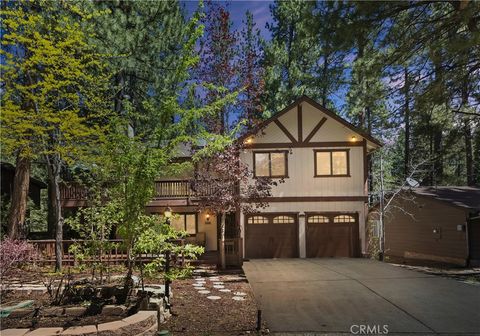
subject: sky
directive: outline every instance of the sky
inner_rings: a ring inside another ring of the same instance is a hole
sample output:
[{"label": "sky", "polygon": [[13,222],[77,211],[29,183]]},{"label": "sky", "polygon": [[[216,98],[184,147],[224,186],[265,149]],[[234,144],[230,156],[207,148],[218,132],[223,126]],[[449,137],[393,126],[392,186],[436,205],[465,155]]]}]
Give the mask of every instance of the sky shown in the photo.
[{"label": "sky", "polygon": [[[245,11],[250,10],[257,27],[260,31],[263,38],[270,41],[270,33],[266,27],[266,23],[271,20],[271,16],[269,6],[274,1],[261,0],[256,1],[223,1],[227,3],[227,7],[231,14],[231,18],[233,23],[233,30],[239,30],[245,17]],[[185,8],[189,16],[197,9],[198,1],[180,1]]]}]

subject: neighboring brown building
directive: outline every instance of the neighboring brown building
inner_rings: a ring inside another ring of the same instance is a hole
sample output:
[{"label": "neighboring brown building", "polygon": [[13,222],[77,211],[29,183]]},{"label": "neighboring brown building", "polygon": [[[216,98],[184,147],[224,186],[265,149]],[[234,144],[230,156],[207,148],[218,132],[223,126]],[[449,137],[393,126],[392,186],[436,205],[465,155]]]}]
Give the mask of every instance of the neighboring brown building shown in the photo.
[{"label": "neighboring brown building", "polygon": [[[9,200],[13,191],[13,184],[15,173],[15,166],[9,163],[1,162],[1,186],[0,193],[5,200]],[[43,182],[33,177],[30,177],[29,196],[32,200],[37,206],[40,204],[41,193],[41,189],[47,188],[47,185]]]},{"label": "neighboring brown building", "polygon": [[421,260],[465,266],[480,265],[480,188],[470,187],[418,187],[402,193],[393,203],[385,217],[385,255],[409,260]]}]

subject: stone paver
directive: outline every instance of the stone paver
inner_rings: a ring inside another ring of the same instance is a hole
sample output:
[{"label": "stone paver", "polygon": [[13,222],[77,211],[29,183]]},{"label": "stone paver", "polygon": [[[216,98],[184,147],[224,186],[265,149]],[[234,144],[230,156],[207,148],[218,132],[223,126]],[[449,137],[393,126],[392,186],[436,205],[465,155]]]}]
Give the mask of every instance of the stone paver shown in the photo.
[{"label": "stone paver", "polygon": [[239,301],[243,301],[246,299],[243,297],[239,296],[235,296],[231,298],[234,300]]},{"label": "stone paver", "polygon": [[78,336],[82,335],[89,336],[97,335],[97,330],[96,326],[92,325],[88,325],[86,326],[81,326],[71,327],[63,331],[61,335],[64,336],[68,335],[68,336],[72,335],[73,336]]},{"label": "stone paver", "polygon": [[198,293],[203,294],[208,294],[211,292],[208,290],[201,290],[199,291],[198,292]]},{"label": "stone paver", "polygon": [[208,296],[207,299],[214,300],[219,300],[222,298],[219,296]]},{"label": "stone paver", "polygon": [[0,336],[24,336],[28,331],[29,333],[30,329],[6,329],[1,331],[0,332]]},{"label": "stone paver", "polygon": [[129,325],[124,321],[119,320],[121,321],[116,321],[105,323],[99,324],[98,327],[98,336],[119,336],[128,335],[128,327]]},{"label": "stone paver", "polygon": [[64,328],[58,327],[54,328],[40,328],[32,331],[26,334],[26,336],[52,336],[59,335],[62,333],[63,329]]}]

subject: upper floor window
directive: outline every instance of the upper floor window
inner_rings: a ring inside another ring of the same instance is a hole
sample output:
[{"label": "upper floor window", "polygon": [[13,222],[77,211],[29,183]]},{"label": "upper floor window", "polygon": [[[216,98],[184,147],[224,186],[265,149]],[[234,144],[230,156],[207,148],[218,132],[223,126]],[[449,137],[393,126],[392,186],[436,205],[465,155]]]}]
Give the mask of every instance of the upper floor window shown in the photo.
[{"label": "upper floor window", "polygon": [[274,151],[270,152],[254,152],[254,175],[257,177],[276,177],[278,178],[287,177],[288,173],[288,166],[287,151]]},{"label": "upper floor window", "polygon": [[315,177],[334,176],[350,176],[349,163],[349,150],[344,149],[342,150],[315,150],[314,152],[315,156],[314,160],[315,166]]}]

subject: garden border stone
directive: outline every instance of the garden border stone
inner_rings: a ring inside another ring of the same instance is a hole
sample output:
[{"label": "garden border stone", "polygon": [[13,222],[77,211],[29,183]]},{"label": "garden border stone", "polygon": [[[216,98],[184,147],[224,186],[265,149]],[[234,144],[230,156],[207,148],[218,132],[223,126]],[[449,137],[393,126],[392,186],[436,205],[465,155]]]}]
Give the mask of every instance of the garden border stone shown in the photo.
[{"label": "garden border stone", "polygon": [[50,336],[57,335],[68,336],[72,335],[81,336],[138,336],[146,336],[155,335],[158,327],[157,318],[157,311],[140,311],[135,314],[121,320],[99,324],[98,327],[96,325],[76,326],[64,330],[61,328],[39,328],[34,330],[24,329],[8,329],[0,331],[0,336]]}]

